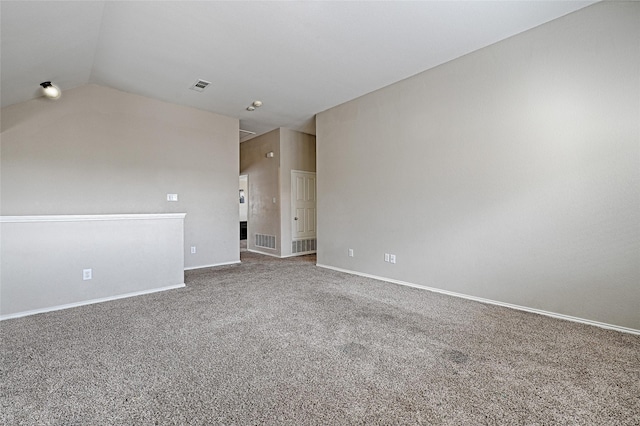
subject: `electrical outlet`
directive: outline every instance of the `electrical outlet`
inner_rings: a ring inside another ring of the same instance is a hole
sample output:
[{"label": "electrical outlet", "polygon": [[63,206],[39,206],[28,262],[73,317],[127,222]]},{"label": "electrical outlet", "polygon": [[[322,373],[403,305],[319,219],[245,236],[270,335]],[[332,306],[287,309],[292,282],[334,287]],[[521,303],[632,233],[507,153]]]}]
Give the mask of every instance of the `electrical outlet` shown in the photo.
[{"label": "electrical outlet", "polygon": [[352,249],[348,249],[348,256],[350,257],[354,257],[354,250]]},{"label": "electrical outlet", "polygon": [[385,253],[384,256],[384,260],[385,262],[389,262],[390,261],[390,257],[389,253]]},{"label": "electrical outlet", "polygon": [[92,269],[83,269],[83,280],[91,280],[92,278]]},{"label": "electrical outlet", "polygon": [[178,201],[178,194],[167,194],[167,201],[171,201],[176,202]]},{"label": "electrical outlet", "polygon": [[395,254],[391,254],[390,253],[389,258],[390,263],[395,264],[396,262],[396,256]]},{"label": "electrical outlet", "polygon": [[191,254],[196,254],[196,246],[191,246]]}]

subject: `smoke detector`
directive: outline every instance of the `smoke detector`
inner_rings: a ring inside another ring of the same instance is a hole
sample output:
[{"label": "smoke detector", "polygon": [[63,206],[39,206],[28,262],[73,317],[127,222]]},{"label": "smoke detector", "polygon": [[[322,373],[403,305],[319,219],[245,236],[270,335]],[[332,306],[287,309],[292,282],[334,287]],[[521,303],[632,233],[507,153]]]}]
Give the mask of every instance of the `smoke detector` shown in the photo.
[{"label": "smoke detector", "polygon": [[199,92],[203,92],[211,83],[211,82],[200,79],[199,79],[189,88],[192,90],[198,91]]}]

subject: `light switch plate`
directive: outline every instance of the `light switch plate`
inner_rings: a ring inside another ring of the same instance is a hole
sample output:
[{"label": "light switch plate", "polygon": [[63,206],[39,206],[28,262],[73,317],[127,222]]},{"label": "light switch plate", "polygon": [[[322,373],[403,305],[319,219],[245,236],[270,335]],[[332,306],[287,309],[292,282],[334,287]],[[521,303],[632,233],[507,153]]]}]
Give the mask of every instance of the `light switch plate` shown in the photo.
[{"label": "light switch plate", "polygon": [[91,280],[92,278],[92,269],[83,269],[83,280]]},{"label": "light switch plate", "polygon": [[178,201],[178,194],[167,194],[167,201]]}]

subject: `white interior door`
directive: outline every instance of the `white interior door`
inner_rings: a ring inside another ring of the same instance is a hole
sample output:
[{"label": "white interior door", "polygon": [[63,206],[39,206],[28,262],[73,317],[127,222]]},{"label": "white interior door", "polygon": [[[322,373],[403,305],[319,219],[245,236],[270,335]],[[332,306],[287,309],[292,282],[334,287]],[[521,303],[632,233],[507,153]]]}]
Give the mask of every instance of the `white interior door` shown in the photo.
[{"label": "white interior door", "polygon": [[292,171],[292,183],[291,188],[292,198],[292,240],[312,238],[316,238],[316,173],[312,172]]}]

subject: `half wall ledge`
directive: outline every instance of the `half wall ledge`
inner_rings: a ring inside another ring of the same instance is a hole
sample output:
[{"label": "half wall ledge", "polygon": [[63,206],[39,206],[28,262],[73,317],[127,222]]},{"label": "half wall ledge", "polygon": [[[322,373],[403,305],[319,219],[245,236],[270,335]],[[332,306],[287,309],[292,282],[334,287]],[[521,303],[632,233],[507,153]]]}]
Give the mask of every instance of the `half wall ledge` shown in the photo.
[{"label": "half wall ledge", "polygon": [[153,214],[57,215],[37,216],[0,216],[0,320],[141,294],[184,287],[184,220],[187,213],[159,213]]}]

